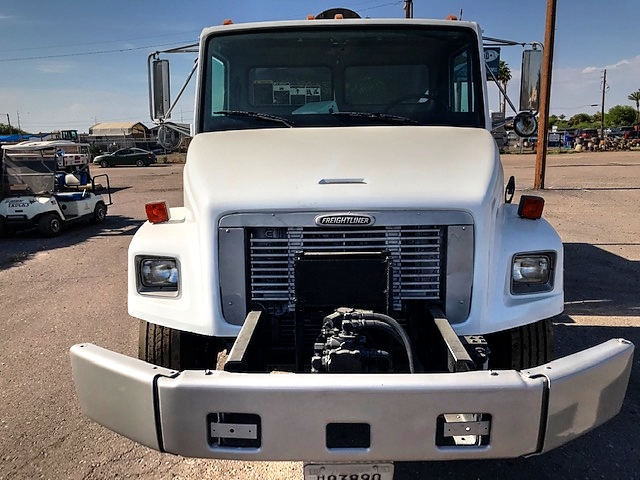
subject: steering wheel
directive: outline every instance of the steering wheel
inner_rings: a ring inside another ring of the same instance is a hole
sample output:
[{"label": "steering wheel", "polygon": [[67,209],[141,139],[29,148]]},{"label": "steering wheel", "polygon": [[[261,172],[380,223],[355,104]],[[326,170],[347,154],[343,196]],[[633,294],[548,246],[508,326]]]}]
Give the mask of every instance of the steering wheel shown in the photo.
[{"label": "steering wheel", "polygon": [[445,111],[447,110],[447,104],[440,98],[434,95],[426,93],[413,93],[409,94],[403,95],[392,100],[389,104],[384,110],[383,113],[388,113],[395,107],[401,104],[410,100],[420,100],[424,99],[428,101],[424,102],[415,102],[409,104],[411,105],[420,105],[424,103],[426,105],[430,105],[432,109],[436,107]]}]

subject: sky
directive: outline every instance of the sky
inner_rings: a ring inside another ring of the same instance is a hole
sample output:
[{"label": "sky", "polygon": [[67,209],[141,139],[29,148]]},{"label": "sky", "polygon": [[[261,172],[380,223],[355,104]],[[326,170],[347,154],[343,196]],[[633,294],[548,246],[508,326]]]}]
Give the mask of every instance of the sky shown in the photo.
[{"label": "sky", "polygon": [[[70,129],[87,132],[90,126],[100,122],[142,122],[149,125],[146,60],[151,52],[196,42],[201,29],[231,19],[236,23],[253,21],[302,19],[332,7],[348,7],[366,18],[400,18],[405,16],[403,0],[182,0],[95,1],[77,0],[1,0],[0,5],[0,123],[9,123],[31,133]],[[594,113],[601,110],[603,70],[607,71],[605,111],[615,105],[636,106],[626,97],[640,88],[640,0],[558,0],[552,78],[551,114],[570,117],[578,113]],[[480,23],[486,36],[523,42],[544,41],[547,0],[414,0],[414,18],[443,18],[450,14],[462,15],[462,19]],[[513,78],[507,91],[514,103],[518,105],[521,47],[502,48],[501,57],[511,67]],[[172,94],[178,91],[193,63],[193,57],[172,55]],[[174,108],[173,120],[188,123],[193,115],[193,90],[186,89],[184,99]],[[497,87],[489,86],[489,109],[499,111]]]}]

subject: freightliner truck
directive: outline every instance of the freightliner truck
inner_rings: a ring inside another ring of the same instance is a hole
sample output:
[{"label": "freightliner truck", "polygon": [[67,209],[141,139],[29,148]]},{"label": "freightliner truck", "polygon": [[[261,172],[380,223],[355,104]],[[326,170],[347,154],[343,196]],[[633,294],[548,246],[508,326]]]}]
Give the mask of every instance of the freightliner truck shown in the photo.
[{"label": "freightliner truck", "polygon": [[[542,454],[583,434],[615,416],[621,408],[630,373],[634,345],[620,338],[554,360],[552,318],[563,312],[563,244],[543,215],[543,198],[523,195],[514,203],[514,180],[505,181],[488,108],[484,40],[479,25],[466,21],[410,19],[363,19],[339,9],[308,20],[224,25],[204,29],[198,43],[182,51],[198,51],[194,123],[184,171],[183,206],[169,208],[163,200],[146,204],[148,221],[135,234],[128,252],[128,310],[139,322],[139,354],[134,358],[87,343],[71,347],[73,375],[83,413],[105,427],[158,451],[192,457],[245,460],[302,460],[306,479],[391,479],[394,462],[505,458]],[[525,56],[520,102],[526,108],[508,119],[522,136],[534,132],[540,61]],[[170,128],[166,61],[150,54],[150,106],[162,128]]]}]

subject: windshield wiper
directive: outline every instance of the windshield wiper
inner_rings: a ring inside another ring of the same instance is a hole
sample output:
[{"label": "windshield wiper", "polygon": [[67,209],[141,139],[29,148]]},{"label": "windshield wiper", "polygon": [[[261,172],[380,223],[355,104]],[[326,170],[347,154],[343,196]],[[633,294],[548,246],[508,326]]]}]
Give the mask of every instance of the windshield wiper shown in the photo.
[{"label": "windshield wiper", "polygon": [[418,124],[419,122],[410,118],[406,117],[393,115],[383,113],[359,112],[339,111],[331,113],[331,115],[335,116],[358,117],[371,119],[380,121],[385,122],[391,124]]},{"label": "windshield wiper", "polygon": [[220,115],[235,116],[252,118],[277,123],[284,125],[289,128],[293,128],[294,124],[284,118],[276,116],[263,113],[247,111],[227,110],[222,110],[213,112],[214,115]]}]

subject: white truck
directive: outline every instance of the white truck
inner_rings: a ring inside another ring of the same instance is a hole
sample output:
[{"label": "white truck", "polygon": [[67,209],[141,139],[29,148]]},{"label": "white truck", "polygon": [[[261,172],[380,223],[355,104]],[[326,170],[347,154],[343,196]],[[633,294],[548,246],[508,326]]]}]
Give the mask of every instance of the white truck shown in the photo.
[{"label": "white truck", "polygon": [[[563,312],[563,244],[542,213],[543,199],[525,195],[514,205],[514,180],[505,181],[490,121],[481,30],[476,23],[450,20],[341,18],[340,13],[328,19],[224,25],[205,29],[200,36],[193,134],[184,168],[184,206],[169,208],[163,201],[146,204],[148,220],[136,233],[129,247],[128,312],[140,321],[139,359],[86,343],[71,347],[73,375],[83,412],[99,424],[156,450],[187,456],[239,460],[303,460],[306,479],[391,479],[394,461],[417,461],[504,458],[540,454],[570,441],[617,415],[626,393],[634,346],[618,338],[554,361],[551,317]],[[155,118],[161,117],[166,71],[155,54],[150,57]],[[514,119],[516,129],[528,136],[535,128],[534,112],[523,112]]]}]

